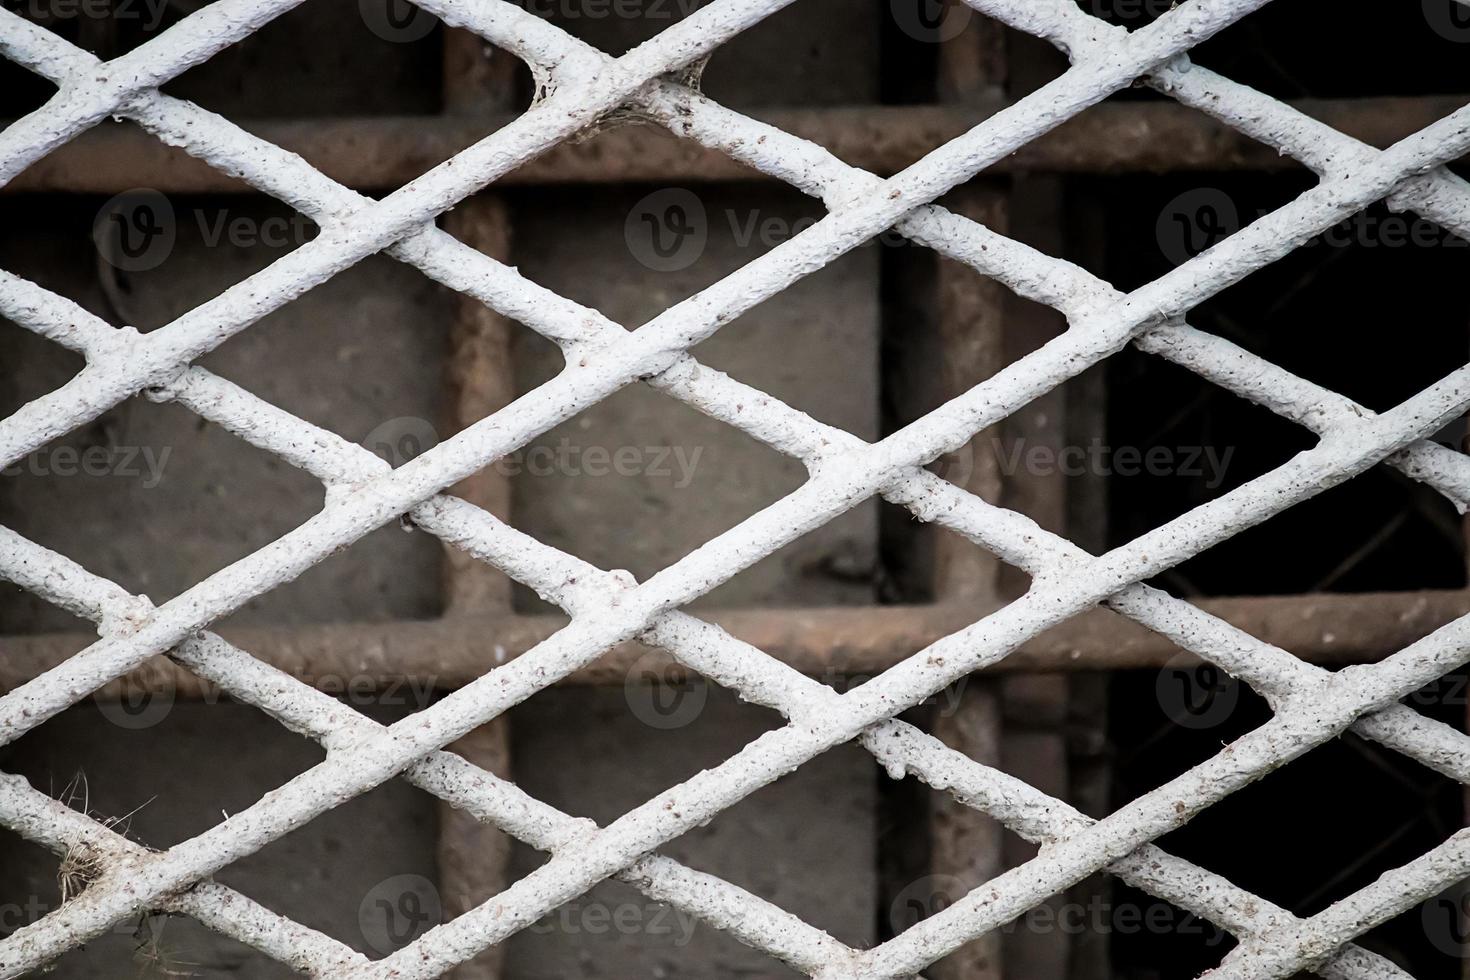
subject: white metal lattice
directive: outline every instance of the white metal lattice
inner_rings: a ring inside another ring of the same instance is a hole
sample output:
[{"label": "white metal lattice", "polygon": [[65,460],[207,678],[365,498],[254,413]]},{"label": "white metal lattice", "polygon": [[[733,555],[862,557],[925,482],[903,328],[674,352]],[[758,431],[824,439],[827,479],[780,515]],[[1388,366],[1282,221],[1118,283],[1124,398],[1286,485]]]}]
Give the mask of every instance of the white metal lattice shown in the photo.
[{"label": "white metal lattice", "polygon": [[[1378,664],[1327,673],[1141,581],[1382,461],[1434,486],[1463,510],[1470,501],[1470,460],[1424,439],[1470,406],[1470,367],[1463,367],[1392,410],[1378,415],[1183,322],[1193,306],[1382,198],[1470,238],[1470,186],[1441,167],[1470,149],[1470,106],[1381,152],[1187,61],[1184,52],[1268,0],[1191,0],[1135,33],[1108,26],[1065,0],[966,0],[980,12],[1060,45],[1073,61],[1068,72],[888,180],[849,167],[819,147],[725,108],[667,77],[792,0],[718,0],[623,56],[612,59],[503,0],[422,0],[420,6],[527,61],[547,95],[518,119],[379,202],[336,184],[295,156],[156,88],[294,6],[301,0],[219,0],[129,54],[107,63],[0,9],[0,51],[60,86],[50,103],[0,133],[0,182],[108,115],[119,115],[302,211],[322,227],[321,236],[155,332],[116,329],[36,284],[0,271],[0,314],[87,357],[75,379],[0,422],[0,453],[6,465],[136,394],[176,402],[322,479],[327,500],[311,521],[157,607],[9,530],[0,528],[0,575],[99,625],[98,642],[0,699],[0,742],[9,742],[159,653],[324,745],[327,760],[204,833],[163,852],[150,852],[11,776],[0,775],[0,823],[53,848],[87,847],[104,871],[85,892],[0,943],[0,976],[20,976],[145,908],[175,909],[313,976],[436,977],[614,875],[817,977],[904,977],[1101,869],[1231,931],[1242,940],[1212,977],[1283,977],[1307,967],[1333,978],[1404,977],[1400,969],[1351,940],[1470,874],[1470,831],[1460,834],[1317,915],[1303,920],[1150,843],[1213,803],[1349,728],[1470,784],[1470,739],[1396,701],[1470,659],[1470,618],[1455,621]],[[822,222],[630,333],[436,229],[433,218],[477,190],[623,105],[821,198],[830,212]],[[1051,626],[1102,602],[1250,682],[1272,703],[1274,717],[1209,760],[1099,821],[950,749],[894,716]],[[870,445],[696,362],[687,350],[753,306],[889,227],[1067,315],[1068,332],[891,437]],[[1131,342],[1310,428],[1321,440],[1283,466],[1100,557],[945,482],[922,466]],[[380,249],[552,339],[567,355],[561,375],[399,469],[190,363],[291,299]],[[1312,167],[1316,187],[1158,280],[1130,293],[928,202],[1138,78]],[[654,854],[658,847],[830,747],[856,738],[894,773],[909,772],[1044,845],[1039,855],[877,948],[857,951],[737,887]],[[530,651],[406,720],[385,728],[206,632],[223,615],[400,515],[532,587],[573,614],[570,625]],[[557,551],[442,490],[617,390],[639,379],[807,464],[804,486],[640,584]],[[1026,595],[843,696],[677,608],[874,493],[959,532],[1034,576]],[[632,636],[665,649],[693,670],[787,716],[788,725],[602,828],[560,812],[441,748]],[[207,879],[219,869],[396,774],[552,855],[543,866],[486,903],[376,963]]]}]

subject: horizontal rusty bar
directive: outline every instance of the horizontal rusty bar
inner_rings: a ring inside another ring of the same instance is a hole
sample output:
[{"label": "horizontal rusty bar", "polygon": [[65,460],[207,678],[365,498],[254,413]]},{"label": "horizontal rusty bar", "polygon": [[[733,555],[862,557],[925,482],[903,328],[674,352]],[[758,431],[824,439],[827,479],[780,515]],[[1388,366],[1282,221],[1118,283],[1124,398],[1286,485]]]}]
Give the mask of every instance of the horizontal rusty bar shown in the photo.
[{"label": "horizontal rusty bar", "polygon": [[[999,162],[993,171],[1093,173],[1298,169],[1298,163],[1206,116],[1171,101],[1112,102],[1097,106]],[[355,189],[373,190],[399,187],[507,122],[510,117],[425,116],[246,121],[245,128],[299,155],[334,179]],[[248,186],[159,141],[129,123],[96,126],[30,166],[4,189],[8,191],[52,191],[109,194],[141,186],[172,193],[241,192]],[[695,142],[676,139],[659,127],[631,124],[610,128],[589,139],[565,143],[505,176],[500,183],[517,184],[762,180],[769,178]],[[887,176],[975,126],[1001,106],[997,101],[963,106],[880,106],[801,110],[753,110],[760,118],[825,147],[850,164]],[[1302,101],[1292,105],[1340,130],[1376,146],[1384,146],[1458,109],[1470,96],[1429,96]]]},{"label": "horizontal rusty bar", "polygon": [[[328,687],[350,683],[369,691],[412,678],[418,688],[454,689],[516,657],[560,628],[566,620],[553,615],[465,616],[444,619],[219,630],[226,639],[295,677]],[[1208,599],[1198,605],[1251,634],[1317,664],[1335,666],[1376,661],[1470,611],[1470,591],[1420,592]],[[709,617],[720,627],[812,677],[873,676],[986,613],[976,605],[944,605],[726,611]],[[1096,609],[1044,633],[995,666],[994,672],[1159,669],[1181,654],[1167,639],[1105,609]],[[70,633],[0,638],[0,690],[7,691],[65,660],[93,639],[85,633]],[[180,698],[201,698],[212,693],[175,665],[155,660],[125,680],[110,685],[101,696],[171,685]],[[616,685],[651,651],[636,643],[625,643],[567,678],[567,684]],[[677,666],[662,676],[677,677]]]}]

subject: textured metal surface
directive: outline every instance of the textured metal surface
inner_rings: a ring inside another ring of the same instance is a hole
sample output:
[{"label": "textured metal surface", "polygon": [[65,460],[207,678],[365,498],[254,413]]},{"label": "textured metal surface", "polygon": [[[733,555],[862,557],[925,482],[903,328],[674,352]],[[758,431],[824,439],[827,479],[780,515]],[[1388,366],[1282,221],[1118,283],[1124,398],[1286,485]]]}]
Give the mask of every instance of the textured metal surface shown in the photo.
[{"label": "textured metal surface", "polygon": [[[1424,440],[1470,406],[1470,366],[1379,415],[1184,324],[1189,309],[1371,203],[1388,198],[1462,234],[1470,227],[1470,188],[1441,167],[1470,149],[1470,107],[1379,151],[1183,60],[1183,53],[1268,0],[1192,0],[1132,34],[1103,24],[1065,0],[971,0],[977,10],[1063,46],[1074,62],[1066,73],[885,181],[664,78],[785,5],[785,0],[719,0],[616,60],[512,5],[423,0],[422,6],[527,60],[548,94],[523,115],[393,194],[375,202],[334,183],[296,157],[155,88],[293,5],[220,0],[127,56],[105,64],[8,12],[0,12],[0,52],[59,83],[53,101],[0,134],[0,181],[109,115],[119,115],[298,208],[322,225],[322,235],[168,325],[146,334],[112,327],[35,284],[0,273],[0,314],[87,356],[74,380],[0,422],[0,455],[7,464],[135,394],[174,401],[323,480],[325,506],[304,525],[157,608],[12,532],[0,530],[0,575],[99,625],[99,641],[0,698],[0,741],[11,741],[159,653],[324,744],[327,760],[207,831],[160,853],[143,850],[11,776],[0,778],[0,823],[55,849],[84,848],[104,871],[87,890],[0,943],[0,976],[31,971],[142,909],[174,908],[316,976],[437,977],[614,875],[811,974],[825,978],[910,976],[1094,872],[1106,869],[1240,937],[1217,976],[1285,977],[1307,967],[1332,978],[1404,975],[1351,940],[1470,874],[1470,833],[1462,833],[1318,915],[1302,920],[1151,844],[1215,802],[1350,728],[1462,782],[1470,782],[1470,739],[1396,702],[1470,658],[1470,619],[1458,618],[1379,663],[1329,673],[1140,582],[1383,461],[1464,504],[1470,500],[1470,460]],[[624,104],[674,131],[823,199],[825,220],[630,333],[434,228],[436,215]],[[1248,681],[1272,703],[1274,718],[1202,764],[1096,821],[894,719],[899,712],[1100,602]],[[890,227],[1068,316],[1069,331],[893,435],[871,445],[698,364],[687,350],[752,307]],[[1100,557],[930,474],[922,466],[1132,342],[1315,430],[1320,442],[1276,469]],[[364,450],[270,405],[190,363],[281,305],[377,250],[388,253],[561,345],[565,372],[395,470]],[[929,202],[1139,78],[1317,170],[1319,185],[1159,279],[1125,295],[1083,272]],[[911,773],[1044,845],[1039,854],[873,950],[854,950],[753,895],[655,855],[657,848],[833,746],[858,738],[893,774]],[[222,616],[398,516],[497,567],[571,613],[569,625],[423,711],[385,728],[206,631]],[[640,584],[558,552],[445,490],[601,398],[641,380],[807,464],[812,476],[802,487]],[[958,532],[1034,577],[1026,594],[842,695],[677,608],[875,493]],[[666,650],[690,668],[787,717],[787,725],[601,828],[558,812],[442,748],[633,637]],[[256,906],[207,877],[332,808],[399,774],[473,816],[551,853],[547,862],[491,899],[377,963]]]}]

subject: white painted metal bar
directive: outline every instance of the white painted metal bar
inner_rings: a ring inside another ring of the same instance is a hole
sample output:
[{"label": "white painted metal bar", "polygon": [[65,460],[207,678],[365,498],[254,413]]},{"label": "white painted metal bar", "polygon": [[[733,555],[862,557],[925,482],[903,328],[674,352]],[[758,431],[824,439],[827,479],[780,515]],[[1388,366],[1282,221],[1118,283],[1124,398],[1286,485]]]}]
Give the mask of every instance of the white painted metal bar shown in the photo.
[{"label": "white painted metal bar", "polygon": [[[367,201],[209,113],[159,94],[155,86],[291,7],[222,0],[126,57],[103,64],[2,11],[0,52],[60,82],[54,102],[0,134],[0,181],[111,112],[127,116],[312,215],[322,236],[158,331],[113,330],[20,278],[0,273],[0,312],[88,357],[74,381],[0,422],[0,454],[10,461],[141,391],[180,402],[320,477],[328,488],[324,509],[308,523],[156,609],[8,532],[0,536],[0,567],[8,578],[100,624],[103,639],[59,667],[0,698],[0,741],[12,740],[153,655],[164,652],[327,745],[328,760],[200,836],[161,853],[109,843],[107,872],[79,897],[0,943],[0,973],[8,977],[41,964],[139,909],[172,904],[220,928],[257,932],[256,948],[325,976],[436,977],[610,875],[620,875],[816,976],[904,977],[1102,867],[1211,918],[1247,940],[1220,975],[1279,976],[1318,965],[1330,976],[1401,976],[1389,963],[1346,945],[1356,934],[1470,872],[1470,849],[1460,836],[1312,920],[1300,921],[1152,848],[1149,842],[1245,784],[1350,727],[1464,781],[1465,737],[1393,702],[1469,658],[1470,621],[1460,619],[1380,664],[1329,675],[1138,582],[1385,459],[1465,506],[1466,460],[1422,440],[1470,404],[1470,367],[1380,416],[1181,324],[1191,307],[1378,199],[1414,207],[1452,230],[1470,226],[1470,193],[1440,166],[1470,149],[1470,108],[1382,151],[1344,144],[1336,158],[1319,150],[1326,135],[1270,100],[1179,61],[1185,51],[1267,0],[1194,0],[1135,33],[1107,27],[1064,1],[969,0],[976,8],[1063,45],[1075,62],[1066,74],[885,182],[657,77],[691,63],[790,0],[720,0],[617,60],[594,52],[512,4],[422,3],[523,56],[550,92],[521,118],[380,202]],[[625,102],[823,198],[831,213],[822,222],[630,334],[436,231],[434,215]],[[1194,770],[1093,823],[892,721],[898,712],[1095,602],[1105,602],[1256,684],[1276,706],[1277,717]],[[918,468],[1131,341],[1313,428],[1322,442],[1281,467],[1112,552],[1094,558]],[[557,340],[570,355],[563,374],[405,466],[389,472],[374,458],[189,365],[190,361],[360,258],[382,249]],[[696,363],[686,350],[746,310],[890,226],[1068,314],[1071,331],[878,444],[867,445]],[[1316,165],[1322,184],[1130,295],[927,202],[1143,74],[1183,100],[1207,100],[1226,121]],[[857,736],[889,764],[940,784],[1048,845],[1039,856],[873,951],[858,953],[731,886],[647,854],[825,749]],[[574,615],[566,630],[424,711],[386,729],[365,719],[312,722],[326,698],[202,632],[216,619],[404,512],[425,528],[539,589]],[[640,585],[611,572],[547,577],[576,563],[439,491],[626,384],[642,379],[808,463],[808,484]],[[840,697],[675,609],[875,492],[956,529],[1036,575],[1022,599],[921,652],[871,683]],[[254,907],[233,927],[219,912],[237,898],[213,885],[180,890],[397,773],[555,854],[497,898],[372,965]],[[552,811],[439,749],[619,642],[639,634],[791,722],[600,830]],[[47,820],[84,828],[8,778],[0,789],[0,820],[47,840]]]}]

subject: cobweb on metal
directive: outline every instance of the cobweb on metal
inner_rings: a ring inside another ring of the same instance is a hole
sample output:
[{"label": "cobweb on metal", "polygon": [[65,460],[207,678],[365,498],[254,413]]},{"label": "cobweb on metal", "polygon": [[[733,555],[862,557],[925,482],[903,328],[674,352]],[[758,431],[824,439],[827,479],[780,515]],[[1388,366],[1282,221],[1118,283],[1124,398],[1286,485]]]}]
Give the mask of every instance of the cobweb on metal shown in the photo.
[{"label": "cobweb on metal", "polygon": [[[1463,510],[1470,499],[1470,459],[1425,439],[1470,406],[1470,366],[1380,415],[1185,323],[1189,309],[1381,199],[1470,238],[1470,186],[1442,167],[1470,149],[1470,106],[1381,151],[1188,61],[1185,52],[1269,0],[1191,0],[1134,33],[1102,23],[1066,0],[966,0],[979,12],[1059,45],[1072,59],[1067,72],[887,180],[848,166],[820,147],[726,108],[677,82],[678,72],[792,0],[718,0],[616,59],[505,1],[421,0],[420,7],[522,58],[547,85],[546,96],[514,121],[387,197],[375,201],[333,182],[299,158],[157,87],[297,5],[302,0],[218,0],[132,52],[107,63],[0,9],[0,52],[59,85],[49,103],[0,132],[0,182],[108,116],[120,116],[305,213],[323,229],[317,238],[157,331],[115,328],[39,285],[0,271],[0,314],[86,357],[74,379],[0,422],[4,466],[136,395],[179,403],[323,481],[323,509],[291,532],[158,607],[8,529],[0,529],[0,575],[99,625],[98,642],[0,698],[0,744],[10,742],[160,653],[325,746],[327,759],[204,833],[164,851],[149,850],[9,775],[0,774],[0,823],[59,852],[81,848],[101,870],[93,885],[0,943],[0,976],[19,976],[150,908],[184,913],[296,969],[321,977],[435,978],[614,876],[817,978],[906,977],[1095,872],[1105,871],[1226,929],[1241,941],[1211,977],[1285,977],[1307,968],[1331,978],[1406,977],[1388,960],[1352,944],[1356,937],[1470,875],[1470,832],[1464,831],[1318,914],[1302,919],[1151,843],[1217,801],[1349,729],[1470,784],[1470,738],[1397,702],[1470,658],[1470,617],[1459,619],[1379,663],[1328,673],[1142,581],[1380,462],[1433,486]],[[622,107],[820,197],[830,213],[813,227],[630,332],[445,234],[433,219],[469,195]],[[1057,623],[1102,602],[1252,684],[1275,709],[1271,719],[1215,756],[1100,820],[950,749],[895,716]],[[698,363],[687,350],[755,305],[889,228],[1066,315],[1066,333],[895,434],[870,444]],[[1308,427],[1320,440],[1286,464],[1099,557],[939,478],[923,466],[1130,343]],[[381,250],[557,342],[567,359],[561,374],[396,470],[365,449],[273,406],[191,362],[312,287]],[[1159,279],[1129,293],[929,202],[1137,79],[1301,161],[1321,178],[1312,189]],[[749,892],[656,854],[658,848],[827,749],[857,739],[893,774],[910,773],[1042,845],[1038,855],[872,950],[853,949]],[[207,632],[213,621],[400,516],[500,569],[569,611],[571,624],[529,651],[409,718],[384,727]],[[442,491],[622,387],[641,380],[807,464],[804,486],[643,582],[588,566]],[[1024,596],[842,695],[678,608],[873,494],[962,534],[1033,576]],[[442,748],[629,638],[639,638],[788,721],[722,762],[601,827],[563,813]],[[220,869],[396,775],[552,856],[494,898],[376,962],[209,879]]]}]

